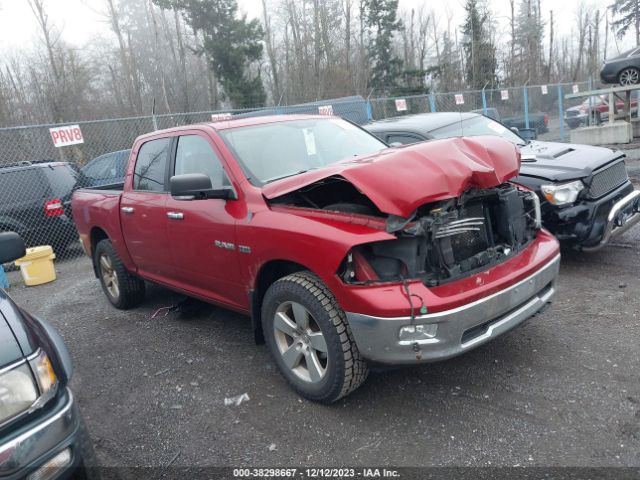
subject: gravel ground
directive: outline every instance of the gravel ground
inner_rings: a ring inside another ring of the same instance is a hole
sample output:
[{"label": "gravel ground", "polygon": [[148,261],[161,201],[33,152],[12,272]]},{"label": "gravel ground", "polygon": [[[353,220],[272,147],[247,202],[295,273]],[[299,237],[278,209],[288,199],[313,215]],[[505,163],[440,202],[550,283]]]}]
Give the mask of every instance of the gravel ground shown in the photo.
[{"label": "gravel ground", "polygon": [[[332,406],[322,406],[298,398],[275,369],[265,346],[254,346],[249,320],[232,312],[202,304],[190,313],[151,318],[157,308],[173,304],[179,297],[157,286],[150,286],[145,304],[126,313],[112,308],[103,294],[87,259],[80,257],[57,263],[58,281],[30,289],[19,284],[19,272],[8,274],[14,285],[9,292],[23,307],[53,323],[61,332],[75,361],[76,373],[72,384],[94,439],[99,461],[106,466],[234,466],[338,466],[342,465],[447,466],[640,466],[640,297],[640,228],[635,228],[599,254],[563,253],[558,295],[552,308],[519,328],[463,356],[438,364],[373,373],[360,389]],[[239,406],[224,406],[224,398],[247,393],[250,399]]]}]

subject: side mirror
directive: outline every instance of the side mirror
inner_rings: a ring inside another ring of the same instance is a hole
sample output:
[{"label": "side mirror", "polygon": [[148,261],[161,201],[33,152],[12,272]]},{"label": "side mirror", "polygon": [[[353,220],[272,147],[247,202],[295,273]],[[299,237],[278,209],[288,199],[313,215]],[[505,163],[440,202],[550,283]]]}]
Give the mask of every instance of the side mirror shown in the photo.
[{"label": "side mirror", "polygon": [[516,134],[518,134],[519,136],[520,132],[519,129],[516,127],[512,126],[511,128],[510,126],[510,130]]},{"label": "side mirror", "polygon": [[397,141],[389,144],[389,146],[394,148],[401,147],[404,145],[400,142],[397,142]]},{"label": "side mirror", "polygon": [[14,232],[4,232],[0,234],[0,264],[7,263],[25,256],[26,250],[24,242],[18,234]]},{"label": "side mirror", "polygon": [[173,176],[170,180],[170,194],[178,200],[224,199],[237,199],[236,194],[232,187],[228,186],[217,189],[213,189],[210,177],[204,174],[196,173],[192,174],[184,174]]}]

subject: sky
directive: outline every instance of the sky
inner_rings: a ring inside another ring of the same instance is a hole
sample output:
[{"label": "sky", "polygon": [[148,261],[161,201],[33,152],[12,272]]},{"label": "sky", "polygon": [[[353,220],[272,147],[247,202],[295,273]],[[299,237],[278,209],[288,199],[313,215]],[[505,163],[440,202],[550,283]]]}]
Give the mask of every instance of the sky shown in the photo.
[{"label": "sky", "polygon": [[[100,12],[104,9],[104,0],[46,0],[46,6],[52,22],[62,30],[65,41],[77,47],[81,47],[97,34],[109,37],[110,33],[104,17]],[[0,0],[0,55],[31,45],[39,41],[36,22],[26,0]],[[543,13],[548,17],[549,10],[554,9],[555,29],[561,35],[571,35],[571,28],[575,23],[575,12],[580,0],[541,0]],[[463,20],[463,0],[436,1],[432,0],[400,0],[400,9],[420,8],[423,4],[434,9],[441,22],[441,28],[446,27],[447,9],[453,14],[452,27],[459,26]],[[509,0],[488,0],[489,6],[498,22],[498,31],[508,42],[507,27],[510,13]],[[240,9],[252,17],[261,17],[262,0],[239,0]],[[605,8],[611,0],[583,0],[588,5],[592,5],[596,8]],[[627,38],[617,44],[620,51],[633,47],[631,38]],[[612,35],[610,38],[611,52],[615,52],[616,45]],[[269,0],[272,4],[278,0]]]}]

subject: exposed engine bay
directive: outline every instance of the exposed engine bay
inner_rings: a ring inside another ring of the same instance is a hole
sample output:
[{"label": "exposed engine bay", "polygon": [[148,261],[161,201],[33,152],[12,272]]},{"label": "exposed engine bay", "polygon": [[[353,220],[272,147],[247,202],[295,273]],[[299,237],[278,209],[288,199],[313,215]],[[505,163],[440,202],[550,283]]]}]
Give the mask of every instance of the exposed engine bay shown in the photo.
[{"label": "exposed engine bay", "polygon": [[535,237],[540,227],[540,207],[538,198],[533,192],[522,190],[507,182],[492,188],[467,190],[459,197],[423,205],[407,218],[384,214],[364,195],[348,182],[334,177],[281,197],[275,202],[292,206],[385,218],[386,231],[395,235],[397,239],[366,244],[355,247],[346,258],[339,273],[345,282],[355,284],[400,281],[420,278],[426,286],[435,286],[459,279],[502,262],[525,248]]}]

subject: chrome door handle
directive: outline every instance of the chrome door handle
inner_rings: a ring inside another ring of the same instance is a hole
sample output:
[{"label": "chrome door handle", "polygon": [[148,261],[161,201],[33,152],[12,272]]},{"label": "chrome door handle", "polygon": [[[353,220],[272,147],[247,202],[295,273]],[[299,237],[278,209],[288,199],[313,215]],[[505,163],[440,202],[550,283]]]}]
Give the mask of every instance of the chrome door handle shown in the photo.
[{"label": "chrome door handle", "polygon": [[133,207],[121,207],[121,211],[124,213],[131,214],[135,211]]},{"label": "chrome door handle", "polygon": [[182,220],[184,218],[184,214],[180,212],[168,212],[166,216],[170,219],[178,220]]}]

